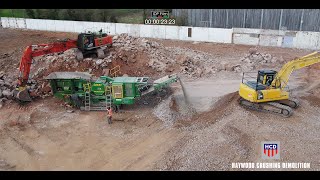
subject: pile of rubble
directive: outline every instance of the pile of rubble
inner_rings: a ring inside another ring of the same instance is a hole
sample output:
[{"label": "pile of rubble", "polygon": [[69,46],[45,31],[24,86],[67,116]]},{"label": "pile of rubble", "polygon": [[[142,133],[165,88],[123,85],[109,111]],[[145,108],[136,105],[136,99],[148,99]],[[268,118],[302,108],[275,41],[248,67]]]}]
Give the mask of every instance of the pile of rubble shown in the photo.
[{"label": "pile of rubble", "polygon": [[113,47],[112,51],[107,52],[107,56],[103,59],[93,58],[86,58],[82,61],[75,60],[75,54],[73,50],[69,50],[57,56],[49,56],[43,57],[43,61],[48,62],[36,71],[35,76],[39,76],[42,72],[46,72],[48,65],[56,62],[56,64],[62,63],[66,66],[66,70],[71,70],[85,63],[89,65],[87,69],[89,73],[95,72],[99,69],[107,69],[109,64],[115,61],[122,61],[127,64],[145,60],[136,58],[139,54],[143,54],[147,55],[147,66],[148,66],[158,72],[165,74],[176,72],[184,73],[190,77],[200,77],[214,73],[219,69],[215,66],[219,60],[214,55],[186,48],[170,47],[166,47],[160,43],[143,38],[132,37],[127,34],[121,34],[118,36],[113,36]]},{"label": "pile of rubble", "polygon": [[137,53],[142,52],[146,53],[149,59],[148,66],[159,72],[167,73],[174,72],[179,72],[184,74],[191,78],[196,78],[214,74],[219,71],[242,72],[252,71],[264,65],[269,65],[276,64],[277,61],[281,63],[285,60],[272,56],[271,54],[258,52],[256,48],[250,48],[249,53],[240,59],[239,63],[231,63],[217,55],[206,53],[201,51],[197,51],[189,48],[166,47],[159,43],[150,41],[144,38],[138,38],[130,36],[127,34],[122,34],[114,37],[115,53],[110,55],[109,59],[118,59],[131,62],[136,62],[135,58]]},{"label": "pile of rubble", "polygon": [[[198,51],[193,50],[188,48],[166,47],[161,44],[156,42],[150,41],[144,38],[137,38],[130,36],[127,34],[123,34],[114,37],[114,44],[112,44],[116,47],[116,52],[120,52],[113,55],[118,56],[122,59],[129,59],[129,61],[134,61],[135,54],[139,52],[143,52],[147,54],[149,58],[148,66],[152,68],[158,72],[168,73],[169,72],[180,72],[188,75],[191,77],[200,77],[205,74],[209,74],[214,73],[217,69],[213,67],[216,61],[216,57],[210,54]],[[123,57],[121,53],[125,51],[129,51],[134,55]]]},{"label": "pile of rubble", "polygon": [[271,66],[276,66],[283,63],[284,61],[283,57],[278,58],[270,54],[266,53],[257,52],[257,49],[253,48],[249,49],[249,53],[247,54],[239,60],[239,63],[229,63],[224,61],[219,63],[221,64],[218,67],[218,71],[225,70],[225,71],[242,72],[246,72],[254,70],[260,68],[265,65]]},{"label": "pile of rubble", "polygon": [[0,71],[0,108],[2,107],[5,102],[9,100],[9,102],[12,98],[14,88],[13,81],[2,71]]},{"label": "pile of rubble", "polygon": [[[6,104],[10,103],[13,99],[13,93],[15,89],[17,81],[12,77],[2,71],[0,71],[0,108],[4,106],[5,102]],[[30,88],[33,93],[33,95],[42,97],[42,98],[52,95],[50,94],[51,90],[51,87],[50,89],[49,83],[44,80],[41,80],[37,81],[33,79],[32,79],[29,81],[31,84]]]},{"label": "pile of rubble", "polygon": [[240,59],[241,66],[238,67],[243,71],[246,71],[255,69],[261,65],[270,64],[276,65],[277,62],[281,63],[280,64],[284,62],[284,60],[282,57],[280,58],[275,57],[271,55],[272,54],[258,52],[257,49],[254,48],[250,49],[249,48],[249,53],[244,56],[244,57]]}]

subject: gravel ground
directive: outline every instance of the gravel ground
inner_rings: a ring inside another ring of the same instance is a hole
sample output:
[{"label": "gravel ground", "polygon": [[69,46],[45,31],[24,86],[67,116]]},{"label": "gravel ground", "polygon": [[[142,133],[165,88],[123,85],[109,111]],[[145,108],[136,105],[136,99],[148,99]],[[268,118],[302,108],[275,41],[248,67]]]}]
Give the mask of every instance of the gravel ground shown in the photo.
[{"label": "gravel ground", "polygon": [[[301,101],[301,105],[290,118],[283,118],[276,115],[268,114],[247,110],[239,106],[237,102],[237,92],[241,77],[241,72],[218,68],[223,61],[232,64],[240,63],[241,58],[246,57],[252,46],[205,43],[198,43],[164,40],[151,40],[132,39],[125,37],[127,46],[118,51],[114,49],[114,55],[123,57],[112,59],[111,65],[122,65],[124,74],[132,75],[143,75],[147,74],[155,78],[165,74],[181,71],[181,67],[196,67],[192,73],[181,72],[189,106],[187,106],[183,92],[179,83],[172,85],[173,93],[167,91],[165,96],[148,96],[140,99],[135,106],[125,107],[126,112],[114,115],[114,122],[110,125],[105,121],[106,112],[88,112],[76,111],[71,113],[56,99],[52,97],[38,100],[23,108],[14,103],[9,104],[0,109],[0,170],[198,170],[202,171],[211,170],[244,170],[231,168],[231,162],[311,162],[311,170],[320,170],[320,157],[318,153],[320,145],[320,121],[319,117],[320,99],[320,92],[318,78],[320,68],[316,66],[295,72],[289,82],[293,90],[292,94]],[[31,31],[0,30],[0,35],[8,45],[0,50],[0,66],[6,74],[16,68],[23,48],[30,43],[41,43],[63,37],[74,37],[74,34]],[[284,62],[309,53],[308,51],[284,48],[258,47],[258,52],[264,55],[268,54],[285,61],[276,65],[278,69]],[[261,158],[261,141],[281,141],[281,160],[266,161]],[[130,50],[126,51],[133,43],[137,43],[138,51],[145,43],[148,52],[137,52],[134,62],[126,61],[133,55]],[[156,63],[149,67],[152,58],[169,62],[164,70],[158,73]],[[202,65],[216,67],[208,79],[198,72],[197,68],[202,69]],[[96,66],[101,62],[96,59],[88,59],[92,63],[85,64],[84,71],[91,66]],[[274,64],[258,64],[260,68],[273,68]],[[174,60],[188,62],[169,67]],[[102,67],[92,71],[98,74],[102,73]],[[204,60],[203,64],[197,65],[198,60]],[[69,60],[70,69],[75,65]]]}]

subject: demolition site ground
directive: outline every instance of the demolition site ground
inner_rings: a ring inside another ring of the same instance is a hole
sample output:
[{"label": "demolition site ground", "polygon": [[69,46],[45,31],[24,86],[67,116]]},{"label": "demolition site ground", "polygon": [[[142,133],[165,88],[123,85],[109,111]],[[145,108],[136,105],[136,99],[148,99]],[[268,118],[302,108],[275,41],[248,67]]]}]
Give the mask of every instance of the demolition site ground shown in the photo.
[{"label": "demolition site ground", "polygon": [[[241,82],[242,72],[250,71],[255,72],[260,69],[273,69],[278,70],[288,61],[307,54],[313,51],[284,48],[268,47],[257,47],[242,45],[207,43],[139,38],[123,34],[113,37],[114,43],[105,58],[88,57],[81,61],[77,61],[72,49],[63,53],[42,56],[34,59],[32,67],[32,79],[37,83],[32,87],[40,95],[32,102],[23,106],[15,102],[10,96],[15,84],[18,73],[19,62],[25,47],[32,44],[47,43],[66,38],[75,39],[77,34],[57,32],[52,32],[0,29],[0,107],[0,170],[204,170],[242,170],[230,168],[232,163],[243,162],[302,162],[311,163],[311,168],[306,170],[320,170],[320,157],[319,153],[320,141],[320,91],[318,77],[320,66],[315,65],[293,72],[289,82],[292,96],[300,100],[301,105],[290,118],[245,109],[238,104],[238,90]],[[113,124],[108,124],[105,111],[81,111],[73,108],[53,96],[44,77],[54,71],[70,71],[89,72],[97,76],[105,74],[115,65],[120,65],[121,69],[120,75],[137,76],[146,76],[156,79],[168,74],[177,73],[181,78],[181,84],[177,82],[158,94],[142,97],[133,105],[123,107],[124,111],[113,115]],[[262,160],[261,141],[281,141],[281,160]],[[274,169],[278,170],[293,170],[291,169]]]}]

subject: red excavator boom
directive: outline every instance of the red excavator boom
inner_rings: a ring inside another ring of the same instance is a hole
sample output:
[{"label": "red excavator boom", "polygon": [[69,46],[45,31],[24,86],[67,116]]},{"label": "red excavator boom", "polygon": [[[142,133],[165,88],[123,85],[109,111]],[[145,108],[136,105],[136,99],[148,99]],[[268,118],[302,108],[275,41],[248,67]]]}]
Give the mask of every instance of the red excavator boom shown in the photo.
[{"label": "red excavator boom", "polygon": [[72,48],[76,48],[77,46],[77,41],[75,40],[69,40],[67,41],[60,42],[56,42],[49,44],[45,44],[33,45],[29,46],[25,49],[24,53],[20,62],[20,68],[19,66],[20,74],[18,80],[18,85],[21,86],[25,86],[29,78],[30,70],[32,62],[32,58],[35,57],[47,54],[62,52]]},{"label": "red excavator boom", "polygon": [[77,41],[75,40],[65,40],[67,41],[56,42],[49,44],[44,44],[34,45],[28,46],[25,50],[23,55],[21,59],[19,69],[20,71],[18,79],[18,86],[14,94],[14,96],[18,99],[22,101],[31,101],[28,91],[26,87],[28,81],[33,57],[35,57],[47,54],[62,52],[72,48],[77,48]]}]

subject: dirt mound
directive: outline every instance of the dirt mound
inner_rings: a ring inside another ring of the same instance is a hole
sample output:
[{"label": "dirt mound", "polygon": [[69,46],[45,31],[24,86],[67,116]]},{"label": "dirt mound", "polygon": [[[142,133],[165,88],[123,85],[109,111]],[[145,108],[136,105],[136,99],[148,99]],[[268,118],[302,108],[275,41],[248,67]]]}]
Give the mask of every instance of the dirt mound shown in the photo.
[{"label": "dirt mound", "polygon": [[175,127],[184,127],[189,126],[195,123],[214,123],[219,119],[223,118],[223,116],[226,116],[233,112],[232,111],[233,105],[237,105],[239,97],[238,92],[233,92],[220,97],[213,105],[210,109],[211,110],[202,113],[198,113],[193,116],[189,120],[183,119],[179,119],[176,124]]},{"label": "dirt mound", "polygon": [[232,113],[232,105],[237,105],[238,103],[239,95],[238,91],[236,92],[230,93],[221,97],[212,107],[210,111],[201,114],[194,120],[197,121],[208,122],[213,123],[218,119],[222,118],[222,117]]}]

